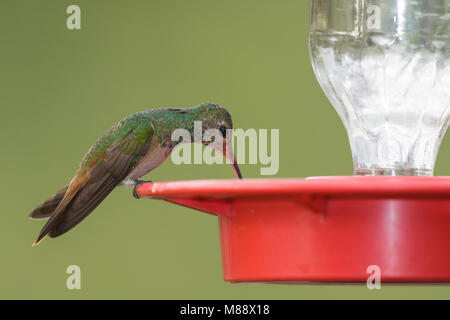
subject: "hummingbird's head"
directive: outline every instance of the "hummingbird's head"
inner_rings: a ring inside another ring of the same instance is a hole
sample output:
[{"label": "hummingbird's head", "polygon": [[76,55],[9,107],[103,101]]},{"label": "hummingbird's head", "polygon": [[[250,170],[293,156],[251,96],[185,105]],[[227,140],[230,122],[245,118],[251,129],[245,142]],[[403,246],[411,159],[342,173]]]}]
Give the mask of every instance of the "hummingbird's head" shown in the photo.
[{"label": "hummingbird's head", "polygon": [[233,129],[232,119],[230,113],[223,107],[217,104],[210,103],[200,104],[197,108],[199,112],[202,123],[205,130],[212,129],[217,129],[225,135],[225,131],[229,129],[229,131]]},{"label": "hummingbird's head", "polygon": [[[203,144],[216,150],[222,153],[232,165],[238,177],[242,179],[241,173],[235,157],[233,151],[232,141],[233,137],[233,125],[230,113],[220,105],[211,103],[206,103],[196,107],[200,113],[200,117],[202,122],[203,134],[210,132],[215,132],[214,136],[215,138],[204,140]],[[216,142],[217,135],[219,139]]]}]

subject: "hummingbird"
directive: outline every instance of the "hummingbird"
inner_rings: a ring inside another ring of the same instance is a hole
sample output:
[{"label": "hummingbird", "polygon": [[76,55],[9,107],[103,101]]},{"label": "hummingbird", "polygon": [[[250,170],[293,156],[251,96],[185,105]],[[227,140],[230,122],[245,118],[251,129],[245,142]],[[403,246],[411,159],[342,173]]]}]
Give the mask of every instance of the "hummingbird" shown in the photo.
[{"label": "hummingbird", "polygon": [[201,141],[204,145],[220,150],[233,167],[238,178],[243,179],[230,143],[227,143],[227,130],[233,130],[231,114],[219,104],[205,103],[192,108],[183,109],[179,108],[150,109],[132,114],[118,122],[101,136],[83,158],[71,181],[54,195],[36,207],[28,216],[33,219],[48,219],[33,245],[37,245],[47,236],[53,238],[61,235],[72,229],[91,213],[108,195],[117,185],[134,186],[133,196],[139,198],[136,189],[141,183],[150,182],[138,179],[160,165],[170,155],[172,151],[182,141],[172,141],[172,132],[177,129],[186,129],[194,137],[194,122],[201,121],[203,133],[209,129],[216,129],[224,139],[222,148],[214,147],[213,141]]}]

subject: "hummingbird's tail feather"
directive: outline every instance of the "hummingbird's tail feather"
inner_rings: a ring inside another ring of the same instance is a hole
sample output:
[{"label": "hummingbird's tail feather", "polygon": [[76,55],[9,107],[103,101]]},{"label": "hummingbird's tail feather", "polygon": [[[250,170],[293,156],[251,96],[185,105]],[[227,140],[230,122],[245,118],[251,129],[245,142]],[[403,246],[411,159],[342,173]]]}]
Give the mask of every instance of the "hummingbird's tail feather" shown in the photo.
[{"label": "hummingbird's tail feather", "polygon": [[[93,193],[89,189],[90,185],[80,191],[80,192],[58,221],[54,225],[49,232],[49,236],[53,238],[62,235],[77,225],[93,211],[112,191],[121,181],[116,181],[113,177],[109,176]],[[89,194],[87,200],[84,196]]]},{"label": "hummingbird's tail feather", "polygon": [[37,244],[48,235],[51,237],[56,237],[63,234],[73,228],[92,212],[106,197],[120,182],[108,175],[99,180],[87,183],[84,187],[80,189],[67,206],[60,211],[54,213],[44,226],[35,242]]},{"label": "hummingbird's tail feather", "polygon": [[62,200],[50,218],[44,226],[34,244],[39,243],[45,236],[56,237],[65,233],[74,227],[90,214],[112,191],[115,187],[121,183],[133,167],[138,159],[148,149],[148,144],[141,145],[134,139],[132,134],[128,134],[121,142],[114,143],[108,150],[101,161],[95,165],[95,167],[85,173],[76,175],[70,184]]},{"label": "hummingbird's tail feather", "polygon": [[76,195],[77,195],[79,190],[89,181],[91,177],[91,172],[86,171],[82,173],[78,172],[69,184],[65,193],[62,199],[57,206],[49,219],[39,234],[37,240],[33,243],[36,245],[45,238],[48,234],[52,226],[57,221]]},{"label": "hummingbird's tail feather", "polygon": [[32,219],[46,219],[50,217],[53,213],[59,204],[62,200],[68,188],[68,185],[67,185],[58,190],[57,193],[39,205],[28,215]]}]

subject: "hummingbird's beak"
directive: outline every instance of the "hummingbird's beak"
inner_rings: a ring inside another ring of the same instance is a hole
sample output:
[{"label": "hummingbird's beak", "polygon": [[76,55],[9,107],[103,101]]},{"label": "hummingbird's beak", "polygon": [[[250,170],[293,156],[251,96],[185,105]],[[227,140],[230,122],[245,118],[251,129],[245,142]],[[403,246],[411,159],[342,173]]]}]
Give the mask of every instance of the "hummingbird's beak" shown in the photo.
[{"label": "hummingbird's beak", "polygon": [[238,178],[241,179],[243,178],[239,167],[236,161],[236,157],[234,157],[232,167],[233,165],[233,167]]},{"label": "hummingbird's beak", "polygon": [[224,138],[223,150],[222,148],[225,157],[230,164],[232,165],[235,172],[238,178],[241,179],[243,178],[239,167],[235,156],[232,149],[232,144],[230,141],[228,144]]}]

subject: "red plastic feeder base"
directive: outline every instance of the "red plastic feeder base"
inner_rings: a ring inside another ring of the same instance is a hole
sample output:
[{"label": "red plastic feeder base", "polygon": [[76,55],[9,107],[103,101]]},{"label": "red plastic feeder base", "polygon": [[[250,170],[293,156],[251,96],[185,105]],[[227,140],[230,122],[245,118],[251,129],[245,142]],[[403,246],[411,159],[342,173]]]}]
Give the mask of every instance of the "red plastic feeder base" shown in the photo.
[{"label": "red plastic feeder base", "polygon": [[380,268],[382,282],[450,282],[450,177],[389,177],[324,177],[300,179],[201,180],[152,183],[141,185],[137,191],[140,196],[158,198],[219,216],[224,279],[228,281],[288,282],[307,281],[338,282],[365,282],[370,275],[367,268],[374,265]]}]

